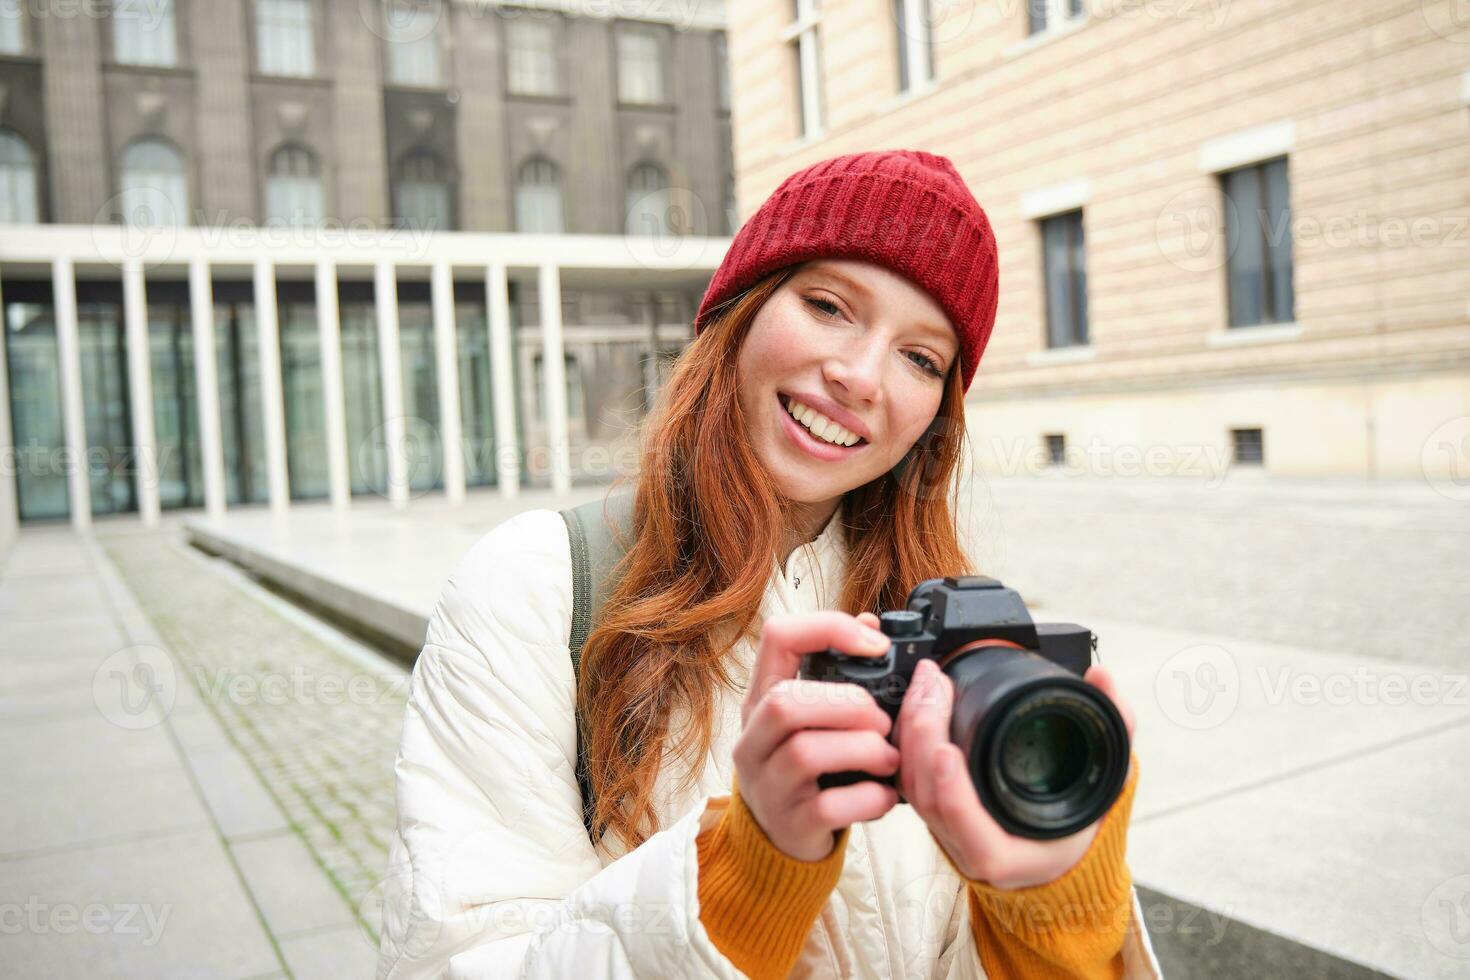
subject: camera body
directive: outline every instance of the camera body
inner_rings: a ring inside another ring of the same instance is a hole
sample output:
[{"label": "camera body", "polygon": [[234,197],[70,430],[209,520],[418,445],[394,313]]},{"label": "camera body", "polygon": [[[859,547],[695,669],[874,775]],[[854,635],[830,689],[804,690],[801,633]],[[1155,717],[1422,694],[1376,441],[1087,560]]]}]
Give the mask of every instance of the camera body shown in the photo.
[{"label": "camera body", "polygon": [[[892,639],[887,652],[876,657],[851,655],[832,649],[804,655],[799,676],[804,679],[861,685],[895,721],[919,661],[935,660],[955,685],[950,738],[964,750],[980,800],[1005,829],[1019,836],[1046,839],[1077,832],[1101,816],[1120,792],[1127,772],[1129,743],[1125,724],[1112,701],[1081,678],[1093,661],[1097,637],[1083,625],[1034,622],[1019,595],[995,579],[980,575],[925,580],[911,590],[906,609],[881,612],[880,629]],[[823,788],[871,779],[894,786],[897,780],[860,772],[827,773],[818,780]]]}]

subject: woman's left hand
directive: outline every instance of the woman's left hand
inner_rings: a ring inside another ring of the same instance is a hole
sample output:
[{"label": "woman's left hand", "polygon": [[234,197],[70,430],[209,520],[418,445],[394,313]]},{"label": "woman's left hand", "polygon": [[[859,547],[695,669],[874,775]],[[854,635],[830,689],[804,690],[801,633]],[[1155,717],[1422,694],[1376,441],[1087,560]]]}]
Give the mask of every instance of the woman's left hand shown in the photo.
[{"label": "woman's left hand", "polygon": [[[1070,836],[1051,840],[1038,840],[1013,836],[998,824],[981,803],[969,775],[965,755],[949,736],[953,695],[952,683],[933,661],[920,662],[900,710],[896,732],[901,756],[899,775],[904,796],[924,820],[961,875],[1005,890],[1044,884],[1059,878],[1082,859],[1098,830],[1098,822]],[[1111,674],[1102,665],[1093,665],[1083,678],[1111,698],[1123,717],[1131,742],[1135,725],[1134,711],[1120,695]]]}]

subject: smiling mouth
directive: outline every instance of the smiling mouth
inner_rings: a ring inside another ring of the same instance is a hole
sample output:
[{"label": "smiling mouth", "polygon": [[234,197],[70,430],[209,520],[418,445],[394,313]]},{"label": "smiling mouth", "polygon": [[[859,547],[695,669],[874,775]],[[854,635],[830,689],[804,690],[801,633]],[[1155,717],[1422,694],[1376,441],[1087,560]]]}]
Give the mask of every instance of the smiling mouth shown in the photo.
[{"label": "smiling mouth", "polygon": [[868,441],[840,425],[813,409],[785,395],[778,395],[784,410],[803,431],[807,436],[820,445],[834,449],[855,449],[867,445]]}]

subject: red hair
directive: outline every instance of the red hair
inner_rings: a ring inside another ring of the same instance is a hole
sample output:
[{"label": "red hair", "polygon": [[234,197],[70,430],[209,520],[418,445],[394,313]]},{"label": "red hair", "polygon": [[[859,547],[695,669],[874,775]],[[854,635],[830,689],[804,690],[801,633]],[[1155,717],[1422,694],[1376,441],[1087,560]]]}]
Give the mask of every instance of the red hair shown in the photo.
[{"label": "red hair", "polygon": [[[736,364],[741,345],[761,305],[796,271],[792,267],[775,272],[725,304],[683,353],[640,434],[642,467],[636,479],[633,541],[619,567],[620,576],[585,644],[577,700],[596,807],[593,814],[594,840],[613,832],[631,849],[659,829],[653,799],[654,781],[668,753],[686,761],[703,759],[710,748],[716,688],[733,684],[727,655],[741,636],[759,639],[759,614],[792,510],[751,447],[738,395]],[[962,450],[964,393],[961,372],[951,368],[936,417],[899,466],[845,495],[840,528],[850,557],[837,608],[852,614],[902,607],[912,586],[927,578],[970,573],[956,529],[958,490],[954,476]],[[686,725],[671,724],[676,708],[689,719]],[[689,766],[686,787],[697,772]]]}]

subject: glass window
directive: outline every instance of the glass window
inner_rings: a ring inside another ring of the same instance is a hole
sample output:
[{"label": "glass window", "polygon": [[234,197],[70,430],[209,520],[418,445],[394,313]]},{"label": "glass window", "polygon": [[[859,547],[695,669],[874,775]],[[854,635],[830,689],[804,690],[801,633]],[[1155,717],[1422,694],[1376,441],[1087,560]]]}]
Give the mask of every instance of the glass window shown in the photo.
[{"label": "glass window", "polygon": [[408,480],[411,491],[423,491],[442,488],[443,463],[439,427],[436,360],[431,305],[423,283],[399,284],[399,340]]},{"label": "glass window", "polygon": [[61,398],[57,336],[50,303],[16,302],[5,302],[4,338],[8,370],[11,420],[15,454],[15,475],[19,515],[24,520],[66,517],[68,513],[68,489],[64,458],[65,440]]},{"label": "glass window", "polygon": [[413,228],[436,230],[446,230],[453,227],[448,180],[444,167],[438,156],[427,150],[409,151],[399,162],[399,175],[395,190],[395,211],[401,225]]},{"label": "glass window", "polygon": [[508,88],[513,94],[554,95],[559,93],[555,39],[557,26],[549,20],[530,20],[523,11],[518,18],[509,22],[507,34],[508,50]]},{"label": "glass window", "polygon": [[1263,429],[1257,428],[1249,429],[1232,429],[1233,457],[1235,464],[1264,465]]},{"label": "glass window", "polygon": [[441,84],[440,54],[435,26],[441,15],[440,0],[387,0],[385,7],[385,25],[384,36],[387,50],[388,78],[393,84],[433,87]]},{"label": "glass window", "polygon": [[215,283],[214,289],[216,301],[214,313],[218,386],[227,502],[233,504],[265,502],[268,498],[259,365],[259,352],[253,301],[251,283]]},{"label": "glass window", "polygon": [[188,192],[183,157],[173,146],[157,138],[145,138],[134,142],[124,151],[121,180],[121,197],[122,219],[125,224],[142,227],[167,226],[188,223]]},{"label": "glass window", "polygon": [[1048,463],[1052,465],[1065,465],[1066,461],[1065,435],[1050,433],[1044,436],[1046,444]]},{"label": "glass window", "polygon": [[383,422],[381,379],[375,307],[369,284],[340,283],[339,300],[344,393],[351,487],[354,494],[387,495],[386,435]]},{"label": "glass window", "polygon": [[157,0],[149,3],[119,3],[112,6],[112,20],[115,58],[118,63],[159,66],[173,66],[177,64],[174,8],[172,0]]},{"label": "glass window", "polygon": [[714,32],[713,38],[718,107],[728,112],[731,108],[730,77],[728,54],[727,37],[724,32]]},{"label": "glass window", "polygon": [[740,223],[736,195],[736,182],[733,174],[727,174],[725,182],[724,205],[726,224],[726,229],[729,234],[733,235],[738,231]]},{"label": "glass window", "polygon": [[1222,189],[1226,198],[1227,268],[1230,327],[1291,322],[1294,318],[1294,300],[1290,190],[1286,157],[1221,174]]},{"label": "glass window", "polygon": [[517,172],[515,200],[516,230],[523,232],[556,234],[564,231],[563,205],[560,176],[557,167],[548,159],[537,157],[523,163]]},{"label": "glass window", "polygon": [[203,506],[202,463],[198,428],[193,338],[186,294],[170,300],[166,284],[156,284],[150,291],[148,307],[151,381],[158,469],[160,506],[165,509]]},{"label": "glass window", "polygon": [[[906,91],[933,78],[933,41],[928,0],[893,0],[893,16],[897,31],[899,90]],[[918,8],[912,12],[915,26],[920,33],[917,46],[912,43],[914,39],[909,29],[910,7]],[[917,66],[910,66],[911,56],[914,52],[918,54],[921,60]]]},{"label": "glass window", "polygon": [[1081,210],[1045,219],[1042,223],[1048,346],[1054,348],[1088,344],[1088,329],[1086,295],[1085,248]]},{"label": "glass window", "polygon": [[658,237],[671,230],[668,222],[670,206],[669,185],[667,174],[659,164],[644,162],[635,166],[629,173],[626,191],[626,206],[625,235],[646,235]]},{"label": "glass window", "polygon": [[[472,487],[497,483],[498,473],[494,433],[493,378],[483,289],[473,298],[459,300],[456,305],[460,395],[466,483]],[[455,284],[456,295],[468,291],[465,284]]]},{"label": "glass window", "polygon": [[[132,435],[125,335],[120,297],[78,302],[79,351],[81,364],[84,428],[87,444],[87,465],[92,513],[102,515],[137,510],[135,445]],[[116,293],[111,284],[89,290],[79,281],[78,293]]]},{"label": "glass window", "polygon": [[665,101],[663,69],[659,34],[652,29],[625,27],[617,32],[619,100],[626,103],[660,103]]},{"label": "glass window", "polygon": [[314,304],[301,298],[283,298],[278,304],[283,399],[285,410],[289,486],[292,499],[314,499],[326,497],[329,492],[324,401],[320,343]]},{"label": "glass window", "polygon": [[256,20],[257,66],[260,73],[285,76],[311,76],[314,71],[314,51],[311,0],[256,0]]},{"label": "glass window", "polygon": [[23,4],[12,1],[0,3],[0,53],[11,54],[22,54],[25,50],[24,23],[22,18]]},{"label": "glass window", "polygon": [[810,0],[800,0],[797,4],[797,22],[805,20],[807,24],[791,43],[792,71],[797,84],[795,92],[797,117],[800,127],[800,135],[804,137],[815,136],[822,129],[823,99],[819,67],[821,60],[818,28],[812,19],[816,12]]},{"label": "glass window", "polygon": [[267,219],[297,227],[306,227],[320,224],[323,219],[323,194],[318,162],[314,154],[299,144],[285,144],[272,153],[266,189]]},{"label": "glass window", "polygon": [[7,130],[0,130],[0,223],[33,224],[39,222],[39,198],[34,156],[28,144],[19,135]]}]

